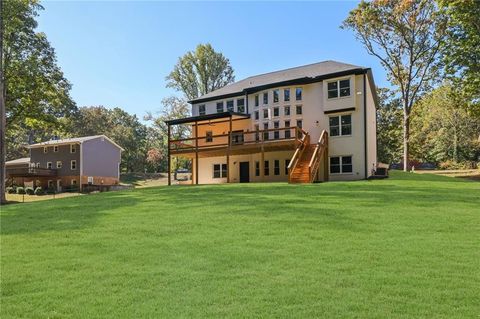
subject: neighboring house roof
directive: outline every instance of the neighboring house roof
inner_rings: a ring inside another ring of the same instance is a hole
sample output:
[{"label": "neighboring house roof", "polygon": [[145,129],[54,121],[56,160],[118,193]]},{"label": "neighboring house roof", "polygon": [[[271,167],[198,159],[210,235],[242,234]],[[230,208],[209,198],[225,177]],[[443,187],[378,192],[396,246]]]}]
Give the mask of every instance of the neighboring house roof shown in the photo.
[{"label": "neighboring house roof", "polygon": [[364,73],[369,69],[365,67],[329,60],[321,62],[282,70],[253,76],[228,85],[224,87],[189,101],[191,103],[198,103],[211,100],[234,96],[261,90],[267,88],[266,86],[273,85],[279,86],[283,84],[285,85],[292,84],[296,82],[312,83],[326,78],[340,76],[355,72]]},{"label": "neighboring house roof", "polygon": [[35,148],[49,146],[58,145],[79,144],[80,144],[86,141],[103,137],[104,138],[123,151],[125,150],[111,139],[104,135],[96,135],[94,136],[89,136],[72,138],[68,138],[55,140],[51,140],[34,144],[29,145],[28,148]]},{"label": "neighboring house roof", "polygon": [[5,162],[6,167],[7,166],[14,165],[25,164],[29,164],[30,162],[30,157],[24,157],[26,158],[21,158],[13,160],[12,160]]}]

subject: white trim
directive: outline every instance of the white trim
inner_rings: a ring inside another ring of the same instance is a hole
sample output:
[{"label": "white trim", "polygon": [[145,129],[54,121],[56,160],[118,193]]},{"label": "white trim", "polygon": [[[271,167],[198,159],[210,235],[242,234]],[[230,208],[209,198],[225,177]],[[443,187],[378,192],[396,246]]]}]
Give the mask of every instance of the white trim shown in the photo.
[{"label": "white trim", "polygon": [[[75,160],[71,160],[70,163],[70,169],[73,170],[77,170],[77,161]],[[75,168],[72,168],[73,165],[71,164],[75,163]]]},{"label": "white trim", "polygon": [[70,154],[78,153],[77,152],[77,150],[76,145],[78,144],[73,143],[75,144],[70,144]]},{"label": "white trim", "polygon": [[[353,154],[347,154],[345,155],[333,155],[328,157],[328,171],[329,175],[353,175],[354,170],[353,167],[354,167],[353,160]],[[336,158],[334,157],[338,157],[340,161],[339,164],[340,172],[338,173],[331,173],[330,169],[331,165],[330,166],[331,160],[331,158]],[[351,160],[352,172],[343,172],[342,165],[343,167],[343,157],[351,157]]]},{"label": "white trim", "polygon": [[[48,170],[49,169],[52,169],[53,167],[53,163],[51,162],[47,162],[46,166]],[[50,168],[49,166],[50,163]]]},{"label": "white trim", "polygon": [[59,146],[58,145],[54,145],[53,148],[53,152],[55,152],[55,153],[59,151]]},{"label": "white trim", "polygon": [[[351,98],[352,96],[352,76],[348,76],[348,77],[337,78],[336,80],[326,81],[326,99],[329,100],[336,100],[340,99]],[[340,81],[344,81],[345,80],[349,80],[349,86],[350,94],[346,96],[340,96]],[[331,99],[328,95],[329,90],[328,89],[328,84],[330,83],[334,83],[336,82],[337,84],[337,97],[332,97]]]},{"label": "white trim", "polygon": [[43,152],[44,154],[48,153],[48,147],[46,146],[43,147]]},{"label": "white trim", "polygon": [[[63,163],[61,162],[63,161],[56,161],[56,167],[57,169],[62,168]],[[60,163],[60,167],[59,165]]]}]

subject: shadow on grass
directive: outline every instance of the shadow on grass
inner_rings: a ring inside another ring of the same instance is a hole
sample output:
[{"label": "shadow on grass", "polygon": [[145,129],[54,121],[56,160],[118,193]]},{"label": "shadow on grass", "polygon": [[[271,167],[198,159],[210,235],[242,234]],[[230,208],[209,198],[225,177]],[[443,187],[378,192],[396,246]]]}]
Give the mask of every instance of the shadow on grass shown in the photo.
[{"label": "shadow on grass", "polygon": [[104,215],[114,212],[116,208],[134,206],[140,201],[128,191],[126,192],[117,192],[87,195],[82,196],[12,205],[6,209],[2,209],[0,217],[1,224],[0,231],[2,235],[35,233],[40,232],[74,230],[89,227]]}]

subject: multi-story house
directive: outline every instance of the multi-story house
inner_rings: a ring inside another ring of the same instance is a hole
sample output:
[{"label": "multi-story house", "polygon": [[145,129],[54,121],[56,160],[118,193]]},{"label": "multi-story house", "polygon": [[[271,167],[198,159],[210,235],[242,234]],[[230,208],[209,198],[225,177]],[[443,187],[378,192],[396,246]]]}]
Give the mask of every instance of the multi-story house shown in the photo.
[{"label": "multi-story house", "polygon": [[[192,117],[169,120],[168,161],[173,156],[182,156],[192,159],[192,183],[198,184],[236,182],[280,181],[307,182],[334,180],[354,180],[368,178],[373,172],[377,163],[376,148],[376,92],[371,69],[333,61],[319,63],[253,76],[226,86],[190,101],[192,108]],[[176,125],[188,125],[192,131],[191,138],[173,139],[171,132],[176,132]]]},{"label": "multi-story house", "polygon": [[122,148],[110,139],[104,135],[52,140],[35,144],[29,145],[30,158],[21,159],[27,164],[23,167],[15,166],[15,160],[11,164],[9,169],[7,164],[7,177],[11,178],[13,183],[18,185],[27,183],[47,188],[54,188],[61,192],[66,186],[75,186],[81,189],[86,185],[108,186],[119,184],[119,170]]}]

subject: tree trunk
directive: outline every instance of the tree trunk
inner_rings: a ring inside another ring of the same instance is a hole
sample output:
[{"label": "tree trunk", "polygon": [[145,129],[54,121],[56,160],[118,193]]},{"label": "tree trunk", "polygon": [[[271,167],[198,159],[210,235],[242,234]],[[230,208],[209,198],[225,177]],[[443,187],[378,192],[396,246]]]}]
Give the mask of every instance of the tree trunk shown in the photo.
[{"label": "tree trunk", "polygon": [[409,169],[409,118],[409,113],[407,107],[407,105],[404,105],[404,115],[403,136],[403,169],[406,173]]},{"label": "tree trunk", "polygon": [[4,30],[3,25],[3,0],[0,0],[0,93],[0,157],[0,203],[2,204],[6,203],[5,189],[6,171],[5,167],[6,153],[5,135],[6,123],[5,99],[4,80],[3,55],[3,34]]}]

